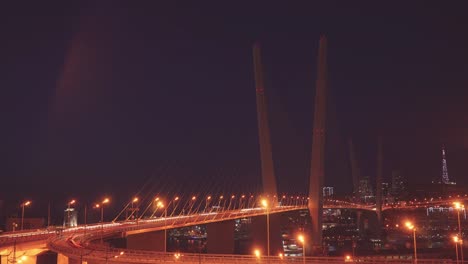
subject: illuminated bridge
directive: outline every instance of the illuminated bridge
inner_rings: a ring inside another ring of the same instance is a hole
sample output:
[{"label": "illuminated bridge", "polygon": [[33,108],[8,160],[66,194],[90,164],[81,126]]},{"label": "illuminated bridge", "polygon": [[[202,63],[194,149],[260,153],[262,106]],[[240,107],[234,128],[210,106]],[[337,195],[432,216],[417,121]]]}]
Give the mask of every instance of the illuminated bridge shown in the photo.
[{"label": "illuminated bridge", "polygon": [[[134,235],[156,232],[164,232],[169,229],[197,225],[206,225],[243,218],[252,218],[260,216],[271,215],[298,210],[307,210],[307,199],[303,197],[291,197],[280,205],[268,207],[260,207],[255,203],[238,203],[224,209],[212,210],[207,210],[207,207],[197,209],[186,215],[182,214],[170,216],[161,215],[160,217],[102,223],[66,228],[62,230],[31,230],[5,233],[0,236],[0,252],[2,256],[2,263],[15,260],[19,263],[40,263],[36,256],[45,251],[52,251],[58,253],[58,263],[76,263],[80,261],[88,263],[148,263],[171,262],[196,263],[200,261],[204,263],[258,263],[259,259],[255,256],[211,254],[165,253],[161,251],[136,250],[123,248],[112,248],[100,242],[113,237],[128,237]],[[336,200],[326,200],[323,208],[343,208],[360,210],[375,211],[375,206]],[[277,255],[269,257],[260,255],[261,260],[273,263],[293,263],[303,261],[303,257],[287,257]],[[342,256],[340,258],[306,257],[307,263],[342,263],[346,260]],[[437,199],[423,202],[425,207],[441,205],[450,205],[455,199],[460,200],[457,196],[456,198]],[[422,207],[422,204],[408,202],[403,205],[385,206],[386,209],[394,208],[398,210],[403,209],[414,209]],[[368,259],[369,263],[385,263],[381,259]],[[440,263],[434,262],[421,260],[419,263]],[[400,259],[398,263],[405,263]]]}]

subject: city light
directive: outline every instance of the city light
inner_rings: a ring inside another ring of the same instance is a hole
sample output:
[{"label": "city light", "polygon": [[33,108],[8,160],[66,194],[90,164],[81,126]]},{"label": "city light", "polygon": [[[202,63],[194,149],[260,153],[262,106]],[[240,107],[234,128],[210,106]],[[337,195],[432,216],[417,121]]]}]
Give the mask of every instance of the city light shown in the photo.
[{"label": "city light", "polygon": [[24,219],[25,207],[30,205],[31,203],[31,201],[26,201],[22,203],[21,206],[22,210],[21,219],[21,230],[23,230],[24,224]]},{"label": "city light", "polygon": [[408,229],[413,231],[413,237],[414,253],[414,260],[416,264],[417,262],[417,252],[416,235],[416,229],[412,222],[408,221],[405,224],[405,225]]},{"label": "city light", "polygon": [[305,238],[303,234],[299,234],[301,235],[298,235],[298,240],[301,242],[303,251],[302,253],[303,255],[303,263],[305,264],[306,261],[305,256],[306,258],[305,253]]},{"label": "city light", "polygon": [[456,258],[456,262],[457,264],[459,263],[458,248],[459,239],[458,235],[456,235],[452,237],[454,242],[455,242],[455,248]]},{"label": "city light", "polygon": [[260,258],[261,254],[260,250],[259,249],[255,249],[254,252],[254,256],[255,254],[256,258]]}]

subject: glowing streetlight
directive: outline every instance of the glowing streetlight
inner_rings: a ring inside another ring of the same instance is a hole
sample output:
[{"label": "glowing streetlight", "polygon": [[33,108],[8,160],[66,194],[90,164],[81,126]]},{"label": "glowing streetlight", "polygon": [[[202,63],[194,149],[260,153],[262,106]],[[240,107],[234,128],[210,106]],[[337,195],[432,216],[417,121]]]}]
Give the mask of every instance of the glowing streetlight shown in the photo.
[{"label": "glowing streetlight", "polygon": [[255,249],[254,252],[255,257],[258,259],[261,257],[261,253],[259,249]]},{"label": "glowing streetlight", "polygon": [[23,230],[24,220],[24,215],[25,207],[30,205],[31,203],[31,201],[26,201],[22,203],[21,206],[22,210],[21,223],[21,230]]},{"label": "glowing streetlight", "polygon": [[110,199],[109,198],[105,198],[99,205],[99,203],[95,205],[95,208],[100,208],[101,212],[101,223],[103,223],[104,211],[104,204],[108,204],[110,201]]},{"label": "glowing streetlight", "polygon": [[67,211],[67,216],[66,223],[64,223],[64,225],[67,224],[65,225],[71,226],[70,216],[71,206],[75,204],[76,202],[76,200],[74,199],[72,200],[70,200],[67,204],[67,208],[66,213]]},{"label": "glowing streetlight", "polygon": [[455,242],[456,256],[456,262],[457,264],[459,263],[458,252],[458,246],[459,240],[458,236],[453,236],[453,241]]},{"label": "glowing streetlight", "polygon": [[304,264],[306,263],[305,254],[305,239],[304,235],[300,234],[298,237],[298,240],[302,243],[303,253],[303,262]]},{"label": "glowing streetlight", "polygon": [[460,249],[461,261],[463,264],[464,260],[463,245],[463,239],[461,231],[460,210],[464,210],[464,205],[459,202],[453,202],[455,209],[457,209],[458,227],[458,237],[460,244]]},{"label": "glowing streetlight", "polygon": [[166,230],[167,223],[166,225],[167,217],[167,206],[166,208],[163,202],[159,200],[158,202],[157,200],[156,207],[159,208],[164,208],[164,222],[165,220],[164,229],[164,252],[168,251],[167,250],[167,228]]},{"label": "glowing streetlight", "polygon": [[270,254],[270,230],[269,212],[269,208],[268,201],[266,199],[262,199],[261,202],[262,206],[264,207],[266,211],[267,221],[267,255],[269,258]]},{"label": "glowing streetlight", "polygon": [[414,248],[414,263],[417,263],[417,252],[416,235],[416,229],[414,225],[410,222],[409,221],[405,223],[405,225],[408,229],[413,231]]}]

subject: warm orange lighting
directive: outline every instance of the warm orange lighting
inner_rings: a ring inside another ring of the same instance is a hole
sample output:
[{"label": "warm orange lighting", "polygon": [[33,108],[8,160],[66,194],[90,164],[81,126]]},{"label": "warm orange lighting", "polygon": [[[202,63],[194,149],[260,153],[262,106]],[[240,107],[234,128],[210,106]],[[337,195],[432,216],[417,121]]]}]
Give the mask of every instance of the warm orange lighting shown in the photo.
[{"label": "warm orange lighting", "polygon": [[194,196],[193,195],[192,200],[196,200],[196,196]]},{"label": "warm orange lighting", "polygon": [[133,203],[134,201],[134,203],[139,201],[139,199],[140,198],[136,197],[132,200]]},{"label": "warm orange lighting", "polygon": [[96,204],[95,203],[94,208],[100,208],[100,204]]},{"label": "warm orange lighting", "polygon": [[124,253],[124,251],[122,251],[121,250],[120,255],[123,255]]},{"label": "warm orange lighting", "polygon": [[262,206],[266,208],[268,208],[268,201],[266,199],[262,199],[261,202]]},{"label": "warm orange lighting", "polygon": [[223,199],[225,197],[222,195],[221,194],[220,199]]},{"label": "warm orange lighting", "polygon": [[211,200],[211,196],[209,196],[208,195],[207,200]]},{"label": "warm orange lighting", "polygon": [[245,198],[245,195],[242,195],[241,198]]},{"label": "warm orange lighting", "polygon": [[459,202],[455,202],[453,203],[455,208],[455,209],[459,210],[464,209],[464,205]]},{"label": "warm orange lighting", "polygon": [[346,255],[345,257],[345,261],[348,261],[346,262],[351,261],[351,256],[350,255]]},{"label": "warm orange lighting", "polygon": [[76,203],[76,199],[75,201],[74,199],[70,201],[69,204],[72,205]]},{"label": "warm orange lighting", "polygon": [[258,258],[260,258],[261,254],[259,249],[255,249],[254,251],[254,255]]},{"label": "warm orange lighting", "polygon": [[23,203],[23,206],[27,206],[31,204],[31,201],[27,201]]},{"label": "warm orange lighting", "polygon": [[175,253],[174,256],[177,260],[178,259],[181,257],[181,254],[179,253]]},{"label": "warm orange lighting", "polygon": [[300,234],[298,237],[298,239],[303,245],[305,243],[305,239],[304,235]]},{"label": "warm orange lighting", "polygon": [[283,253],[279,253],[278,255],[280,259],[283,259]]},{"label": "warm orange lighting", "polygon": [[453,236],[453,240],[456,244],[457,242],[458,244],[459,240],[458,236]]},{"label": "warm orange lighting", "polygon": [[175,197],[174,201],[178,201],[179,199],[179,197]]},{"label": "warm orange lighting", "polygon": [[413,230],[414,229],[415,231],[415,227],[411,222],[407,221],[405,224],[405,225],[408,229]]},{"label": "warm orange lighting", "polygon": [[164,208],[164,204],[160,201],[157,202],[157,207],[160,208]]},{"label": "warm orange lighting", "polygon": [[157,197],[156,196],[155,201],[159,201],[159,197]]},{"label": "warm orange lighting", "polygon": [[235,197],[235,195],[233,195],[232,194],[231,199],[234,199]]},{"label": "warm orange lighting", "polygon": [[102,202],[102,204],[106,204],[110,202],[109,198],[105,198]]}]

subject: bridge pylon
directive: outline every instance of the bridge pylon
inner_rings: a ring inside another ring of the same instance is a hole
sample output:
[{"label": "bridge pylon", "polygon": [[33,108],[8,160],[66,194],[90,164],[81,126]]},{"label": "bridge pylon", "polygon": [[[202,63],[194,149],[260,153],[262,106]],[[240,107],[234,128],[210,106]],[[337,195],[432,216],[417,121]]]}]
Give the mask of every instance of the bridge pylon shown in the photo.
[{"label": "bridge pylon", "polygon": [[321,36],[319,43],[318,58],[318,65],[316,85],[315,104],[312,137],[313,137],[311,159],[309,186],[309,199],[308,206],[311,218],[312,228],[311,245],[313,249],[311,254],[319,254],[318,252],[322,247],[322,226],[323,204],[323,196],[322,194],[324,178],[324,164],[325,131],[326,111],[327,75],[327,40],[325,36]]},{"label": "bridge pylon", "polygon": [[273,161],[269,122],[268,114],[267,99],[265,93],[265,87],[264,80],[261,57],[260,43],[256,42],[253,47],[253,57],[255,81],[256,92],[257,114],[258,127],[261,163],[262,182],[264,195],[268,197],[271,202],[277,203],[277,188]]}]

